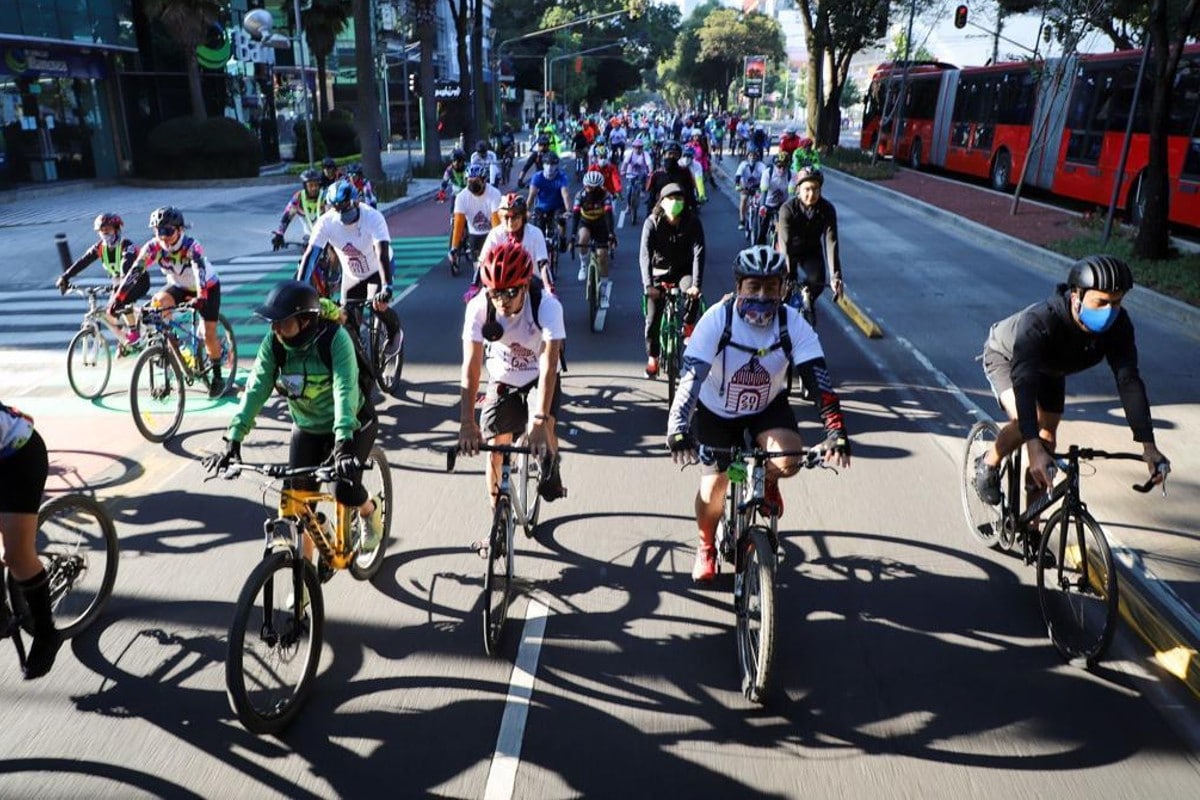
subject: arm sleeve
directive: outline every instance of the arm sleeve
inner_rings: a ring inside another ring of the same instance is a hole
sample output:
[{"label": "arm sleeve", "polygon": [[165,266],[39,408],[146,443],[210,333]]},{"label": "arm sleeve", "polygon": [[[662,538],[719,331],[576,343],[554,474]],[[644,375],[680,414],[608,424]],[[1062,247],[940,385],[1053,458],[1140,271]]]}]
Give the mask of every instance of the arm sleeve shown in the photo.
[{"label": "arm sleeve", "polygon": [[787,257],[789,264],[789,274],[794,276],[794,268],[792,265],[792,258],[788,251],[787,246],[789,241],[792,212],[792,203],[788,201],[782,204],[778,212],[776,220],[777,238],[777,248]]},{"label": "arm sleeve", "polygon": [[693,216],[694,233],[692,251],[692,271],[693,287],[702,288],[706,259],[706,249],[704,229],[699,216]]},{"label": "arm sleeve", "polygon": [[817,406],[827,433],[839,433],[845,436],[846,430],[838,396],[833,390],[826,363],[823,357],[808,360],[796,366],[796,372],[811,397],[818,398]]},{"label": "arm sleeve", "polygon": [[1154,444],[1154,438],[1150,406],[1144,384],[1140,377],[1134,330],[1127,313],[1122,310],[1120,319],[1110,334],[1110,339],[1113,343],[1108,350],[1107,359],[1116,380],[1118,392],[1127,421],[1133,433],[1134,442]]},{"label": "arm sleeve", "polygon": [[[126,241],[123,243],[122,260],[122,274],[128,275],[133,271],[137,262],[138,250],[132,242]],[[138,267],[138,271],[143,271],[145,267]]]},{"label": "arm sleeve", "polygon": [[652,218],[647,218],[643,225],[639,253],[639,263],[641,275],[641,281],[643,288],[648,288],[651,284],[651,250],[654,227],[654,222]]},{"label": "arm sleeve", "polygon": [[239,407],[228,427],[226,436],[229,440],[241,442],[254,426],[256,417],[271,395],[278,366],[275,360],[272,342],[273,334],[268,332],[260,343],[254,364],[248,376]]},{"label": "arm sleeve", "polygon": [[827,267],[831,278],[841,279],[842,275],[838,242],[837,219],[836,210],[832,204],[827,205],[828,222],[824,234]]},{"label": "arm sleeve", "polygon": [[701,388],[713,365],[685,352],[678,386],[668,419],[668,435],[689,431],[691,417],[697,404]]},{"label": "arm sleeve", "polygon": [[63,276],[69,279],[78,274],[98,259],[99,245],[94,245],[86,250],[82,255],[63,272]]},{"label": "arm sleeve", "polygon": [[314,226],[307,249],[298,267],[296,279],[306,283],[311,283],[312,277],[325,245],[328,241],[325,224],[322,217]]},{"label": "arm sleeve", "polygon": [[1036,439],[1040,436],[1037,421],[1037,398],[1040,379],[1040,368],[1049,335],[1046,320],[1033,308],[1021,315],[1017,323],[1014,339],[1011,375],[1019,426],[1023,442]]}]

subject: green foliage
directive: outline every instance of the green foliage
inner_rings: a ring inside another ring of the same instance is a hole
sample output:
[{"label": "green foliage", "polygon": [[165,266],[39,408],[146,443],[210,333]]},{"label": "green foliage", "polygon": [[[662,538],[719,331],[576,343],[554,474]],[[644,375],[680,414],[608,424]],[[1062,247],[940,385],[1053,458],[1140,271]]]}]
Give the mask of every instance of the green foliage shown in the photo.
[{"label": "green foliage", "polygon": [[337,157],[347,156],[362,151],[357,131],[354,125],[344,117],[338,117],[332,111],[329,116],[317,123],[316,128],[324,142],[328,154]]},{"label": "green foliage", "polygon": [[844,109],[851,107],[863,101],[863,93],[857,84],[852,80],[848,80],[843,84],[841,96],[839,100],[840,107]]},{"label": "green foliage", "polygon": [[844,172],[860,179],[873,181],[882,180],[889,180],[895,177],[896,171],[896,165],[892,161],[878,160],[872,166],[870,155],[858,149],[846,148],[838,146],[822,155],[822,163],[824,167]]},{"label": "green foliage", "polygon": [[1126,229],[1116,230],[1107,244],[1102,244],[1102,225],[1089,225],[1081,224],[1078,235],[1072,238],[1049,243],[1048,248],[1073,258],[1078,258],[1098,252],[1107,252],[1122,258],[1128,262],[1134,274],[1136,285],[1147,287],[1195,306],[1200,306],[1200,255],[1192,253],[1182,254],[1174,250],[1166,260],[1150,260],[1137,257],[1134,253],[1133,232]]},{"label": "green foliage", "polygon": [[[296,142],[295,147],[295,160],[300,161],[308,158],[307,139],[307,127],[302,119],[292,124]],[[321,132],[319,125],[313,123],[313,157],[318,162],[328,155],[326,144]]]},{"label": "green foliage", "polygon": [[[904,59],[907,45],[907,36],[905,30],[900,30],[893,36],[885,55],[885,59],[891,61],[899,61]],[[935,61],[936,59],[932,52],[921,41],[910,53],[908,58],[913,61]]]},{"label": "green foliage", "polygon": [[262,158],[260,138],[240,123],[224,117],[214,117],[199,121],[190,116],[175,118],[162,122],[150,131],[147,142],[146,177],[161,179],[199,179],[257,177]]}]

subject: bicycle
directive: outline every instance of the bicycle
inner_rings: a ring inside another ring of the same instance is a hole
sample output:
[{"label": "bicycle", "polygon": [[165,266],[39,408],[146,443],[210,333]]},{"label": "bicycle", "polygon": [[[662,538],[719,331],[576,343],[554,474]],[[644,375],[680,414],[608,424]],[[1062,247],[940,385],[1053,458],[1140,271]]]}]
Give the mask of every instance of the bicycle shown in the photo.
[{"label": "bicycle", "polygon": [[778,509],[765,501],[766,463],[768,459],[799,456],[804,470],[819,467],[837,470],[824,464],[821,447],[792,451],[769,451],[747,442],[746,446],[726,448],[699,447],[699,452],[706,457],[726,457],[730,461],[725,471],[729,478],[723,513],[716,532],[717,564],[719,572],[722,561],[733,565],[733,593],[738,657],[744,697],[753,702],[762,703],[769,690],[774,667],[776,621],[775,576],[778,564],[782,559],[778,534]]},{"label": "bicycle", "polygon": [[584,269],[585,281],[585,297],[588,307],[589,329],[592,333],[603,332],[607,310],[601,308],[600,285],[601,281],[598,258],[594,243],[584,244],[573,243],[572,248],[577,264],[582,257],[580,251],[586,251],[586,260]]},{"label": "bicycle", "polygon": [[642,197],[644,192],[645,176],[641,176],[634,174],[624,176],[628,186],[625,195],[629,219],[631,225],[636,225],[638,221],[638,209],[641,205],[643,201]]},{"label": "bicycle", "polygon": [[[686,295],[676,284],[668,282],[660,282],[654,285],[662,291],[663,309],[659,327],[659,348],[660,358],[665,368],[668,381],[668,407],[672,406],[682,368],[682,358],[685,347],[685,339],[691,332],[685,330],[684,322],[685,310],[682,306],[686,301]],[[699,298],[700,306],[698,310],[697,317],[705,311],[703,299]],[[647,311],[643,307],[643,315]]]},{"label": "bicycle", "polygon": [[[383,507],[383,537],[372,551],[361,549],[367,526],[355,508],[338,504],[333,493],[282,487],[276,515],[264,522],[265,544],[262,560],[255,566],[239,594],[229,632],[225,674],[227,699],[242,725],[254,734],[278,734],[294,721],[311,690],[320,659],[324,624],[323,584],[340,570],[348,570],[355,579],[366,582],[377,574],[384,559],[393,511],[390,473],[383,450],[376,445],[364,467],[364,484],[368,475],[374,476],[368,494]],[[263,497],[277,480],[307,477],[326,484],[337,481],[336,469],[329,465],[291,468],[280,464],[251,464],[234,461],[222,475],[230,479],[248,471],[269,477]],[[317,566],[303,556],[303,537],[308,535],[319,554]],[[333,524],[317,506],[330,503],[335,505]]]},{"label": "bicycle", "polygon": [[513,147],[504,148],[500,163],[500,179],[501,185],[507,186],[510,180],[514,162]]},{"label": "bicycle", "polygon": [[[1019,546],[1022,563],[1036,567],[1039,602],[1050,640],[1066,662],[1082,661],[1090,667],[1103,658],[1116,629],[1119,602],[1117,578],[1109,545],[1103,531],[1080,497],[1080,461],[1102,459],[1143,461],[1141,455],[1070,446],[1065,454],[1054,454],[1055,464],[1064,477],[1047,493],[1022,511],[1021,451],[1017,449],[1000,464],[1001,504],[991,507],[978,496],[974,486],[975,460],[992,446],[1001,429],[991,419],[977,422],[968,433],[962,466],[961,499],[971,537],[984,546],[1011,553]],[[1043,512],[1061,500],[1062,504],[1050,515],[1039,537],[1035,522]],[[1151,491],[1154,479],[1131,487],[1142,494]]]},{"label": "bicycle", "polygon": [[[171,438],[179,429],[185,409],[185,388],[198,382],[207,388],[212,385],[213,369],[205,344],[203,321],[191,302],[182,303],[170,309],[159,308],[152,302],[142,306],[141,318],[147,332],[143,337],[147,344],[133,367],[130,390],[131,410],[134,422],[140,434],[150,442],[161,443]],[[221,349],[220,359],[225,385],[222,395],[230,393],[235,385],[237,366],[237,347],[233,328],[222,313],[218,318],[218,338]]]},{"label": "bicycle", "polygon": [[[542,467],[524,443],[517,445],[480,445],[480,451],[502,453],[501,469],[491,524],[487,539],[474,541],[469,547],[488,562],[483,584],[482,623],[485,653],[490,656],[498,656],[503,643],[506,620],[511,599],[514,568],[514,530],[520,525],[528,538],[533,536],[537,526],[541,499],[537,492]],[[458,454],[456,446],[446,449],[446,472],[454,472]],[[511,482],[512,455],[519,455],[515,493]]]},{"label": "bicycle", "polygon": [[745,212],[741,220],[743,235],[748,245],[752,245],[758,241],[759,233],[759,226],[761,222],[758,211],[761,204],[759,192],[739,187],[739,191],[747,196]]},{"label": "bicycle", "polygon": [[[37,550],[47,572],[56,629],[64,640],[77,636],[91,625],[102,611],[113,591],[119,564],[119,542],[112,518],[100,503],[86,495],[70,494],[51,499],[42,505],[38,513]],[[32,619],[23,595],[9,573],[4,581],[8,591],[0,590],[0,638],[12,637],[21,668],[25,666],[26,652],[20,632],[33,635]]]},{"label": "bicycle", "polygon": [[558,264],[560,252],[563,248],[563,233],[559,223],[559,216],[558,212],[535,210],[531,214],[530,224],[542,231],[545,238],[548,261],[547,269],[549,273],[552,286],[558,282]]},{"label": "bicycle", "polygon": [[[374,372],[374,380],[380,391],[394,396],[398,394],[405,358],[404,330],[401,326],[395,334],[401,338],[401,343],[395,356],[391,359],[386,356],[389,334],[386,327],[373,308],[373,300],[369,298],[358,300],[347,300],[343,304],[347,317],[346,325],[350,333],[356,337],[368,362],[372,365]],[[385,373],[389,360],[395,361],[394,371],[390,376]]]},{"label": "bicycle", "polygon": [[81,398],[90,400],[98,397],[105,391],[111,374],[112,360],[111,347],[102,332],[101,319],[106,312],[104,307],[98,302],[98,298],[111,292],[111,286],[94,286],[83,289],[69,284],[66,290],[71,293],[86,297],[88,306],[80,325],[80,329],[69,342],[67,356],[67,377],[72,390]]},{"label": "bicycle", "polygon": [[486,234],[480,235],[468,233],[465,241],[460,244],[454,251],[450,259],[450,267],[451,275],[457,277],[462,271],[474,272],[482,245],[486,238]]}]

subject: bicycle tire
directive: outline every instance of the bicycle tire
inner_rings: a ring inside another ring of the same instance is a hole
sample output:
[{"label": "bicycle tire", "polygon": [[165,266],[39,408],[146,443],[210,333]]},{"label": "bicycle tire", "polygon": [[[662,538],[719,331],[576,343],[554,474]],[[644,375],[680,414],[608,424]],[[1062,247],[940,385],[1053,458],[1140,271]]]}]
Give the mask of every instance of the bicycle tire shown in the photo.
[{"label": "bicycle tire", "polygon": [[372,314],[367,337],[368,345],[367,352],[369,360],[375,371],[375,383],[379,390],[385,394],[389,393],[390,383],[385,376],[386,358],[385,354],[388,342],[388,332],[377,314]]},{"label": "bicycle tire", "polygon": [[673,405],[680,375],[680,364],[679,343],[674,331],[674,325],[672,319],[672,330],[668,331],[665,352],[668,396],[667,398],[669,407]]},{"label": "bicycle tire", "polygon": [[521,453],[518,458],[518,479],[516,487],[518,506],[521,511],[521,522],[525,535],[529,537],[533,536],[537,525],[540,512],[541,498],[537,490],[541,472],[539,462],[528,453]]},{"label": "bicycle tire", "polygon": [[[99,502],[85,495],[70,494],[55,498],[43,504],[38,513],[37,552],[46,569],[50,583],[52,607],[56,628],[64,639],[75,637],[93,623],[111,597],[119,566],[119,543],[113,519]],[[32,636],[32,620],[22,595],[9,572],[10,594],[14,610],[22,620],[22,628]]]},{"label": "bicycle tire", "polygon": [[[218,314],[218,338],[221,349],[221,363],[224,386],[220,398],[234,391],[237,374],[237,350],[236,339],[232,325],[223,314]],[[212,370],[207,366],[208,357],[206,352],[202,348],[201,352],[205,352],[206,365],[200,374],[202,381],[206,387],[210,387],[212,382]]]},{"label": "bicycle tire", "polygon": [[112,363],[111,347],[97,327],[87,327],[80,330],[74,335],[68,345],[67,360],[67,373],[69,384],[76,395],[83,399],[96,399],[106,390],[111,373]]},{"label": "bicycle tire", "polygon": [[[130,393],[131,411],[135,425],[142,436],[150,442],[161,443],[171,438],[180,427],[186,404],[184,371],[174,354],[167,345],[160,343],[146,349],[139,357],[133,369]],[[166,422],[165,427],[161,426],[160,422]]]},{"label": "bicycle tire", "polygon": [[[229,632],[225,674],[227,696],[231,708],[245,728],[255,734],[278,734],[295,719],[311,690],[320,658],[323,632],[323,599],[320,582],[312,563],[302,562],[302,580],[309,597],[308,610],[297,615],[296,601],[288,608],[289,591],[293,593],[294,553],[286,550],[268,553],[250,574],[239,595]],[[299,668],[294,682],[283,679],[284,670],[294,666]],[[266,627],[268,619],[281,630]],[[247,679],[247,671],[253,671],[251,680]],[[249,658],[246,652],[247,647],[253,649]]]},{"label": "bicycle tire", "polygon": [[512,516],[509,497],[502,495],[497,498],[488,543],[488,566],[484,579],[482,615],[485,653],[490,656],[498,656],[503,645],[508,609],[511,597],[511,581],[513,572],[512,535]]},{"label": "bicycle tire", "polygon": [[1061,507],[1053,512],[1046,523],[1037,554],[1037,589],[1044,622],[1051,642],[1067,662],[1082,660],[1090,667],[1102,658],[1110,644],[1116,628],[1119,606],[1118,585],[1110,548],[1101,528],[1088,511],[1080,509],[1076,517]]},{"label": "bicycle tire", "polygon": [[589,331],[594,334],[599,332],[596,327],[596,322],[600,304],[598,267],[593,252],[589,257],[586,274],[586,291],[588,307]]},{"label": "bicycle tire", "polygon": [[367,462],[376,468],[363,471],[363,483],[371,497],[382,503],[383,511],[383,536],[377,547],[370,551],[364,552],[360,546],[365,530],[365,523],[356,512],[354,516],[355,554],[349,565],[350,574],[357,580],[369,580],[377,574],[386,555],[387,546],[390,535],[394,507],[391,475],[385,452],[377,445],[371,448]]},{"label": "bicycle tire", "polygon": [[775,587],[774,583],[776,560],[768,529],[762,526],[754,526],[747,533],[745,549],[741,556],[741,567],[735,575],[734,602],[736,618],[739,663],[741,668],[743,695],[752,702],[762,703],[769,691],[774,665],[776,622]]},{"label": "bicycle tire", "polygon": [[[991,420],[983,420],[976,423],[969,431],[960,464],[960,498],[967,525],[967,530],[973,540],[986,548],[999,548],[999,533],[1003,524],[1005,504],[1004,498],[999,506],[991,506],[980,498],[974,487],[975,460],[992,446],[999,434],[999,426]],[[1006,458],[1001,467],[1001,487],[1005,486],[1006,475],[1011,466]]]}]

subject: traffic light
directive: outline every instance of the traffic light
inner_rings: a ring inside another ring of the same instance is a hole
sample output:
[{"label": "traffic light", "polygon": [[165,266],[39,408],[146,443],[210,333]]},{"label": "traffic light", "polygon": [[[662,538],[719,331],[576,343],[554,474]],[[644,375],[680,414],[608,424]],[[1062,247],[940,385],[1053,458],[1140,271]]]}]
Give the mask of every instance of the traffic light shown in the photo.
[{"label": "traffic light", "polygon": [[959,29],[966,27],[968,16],[968,6],[964,4],[956,6],[954,18],[954,26]]}]

